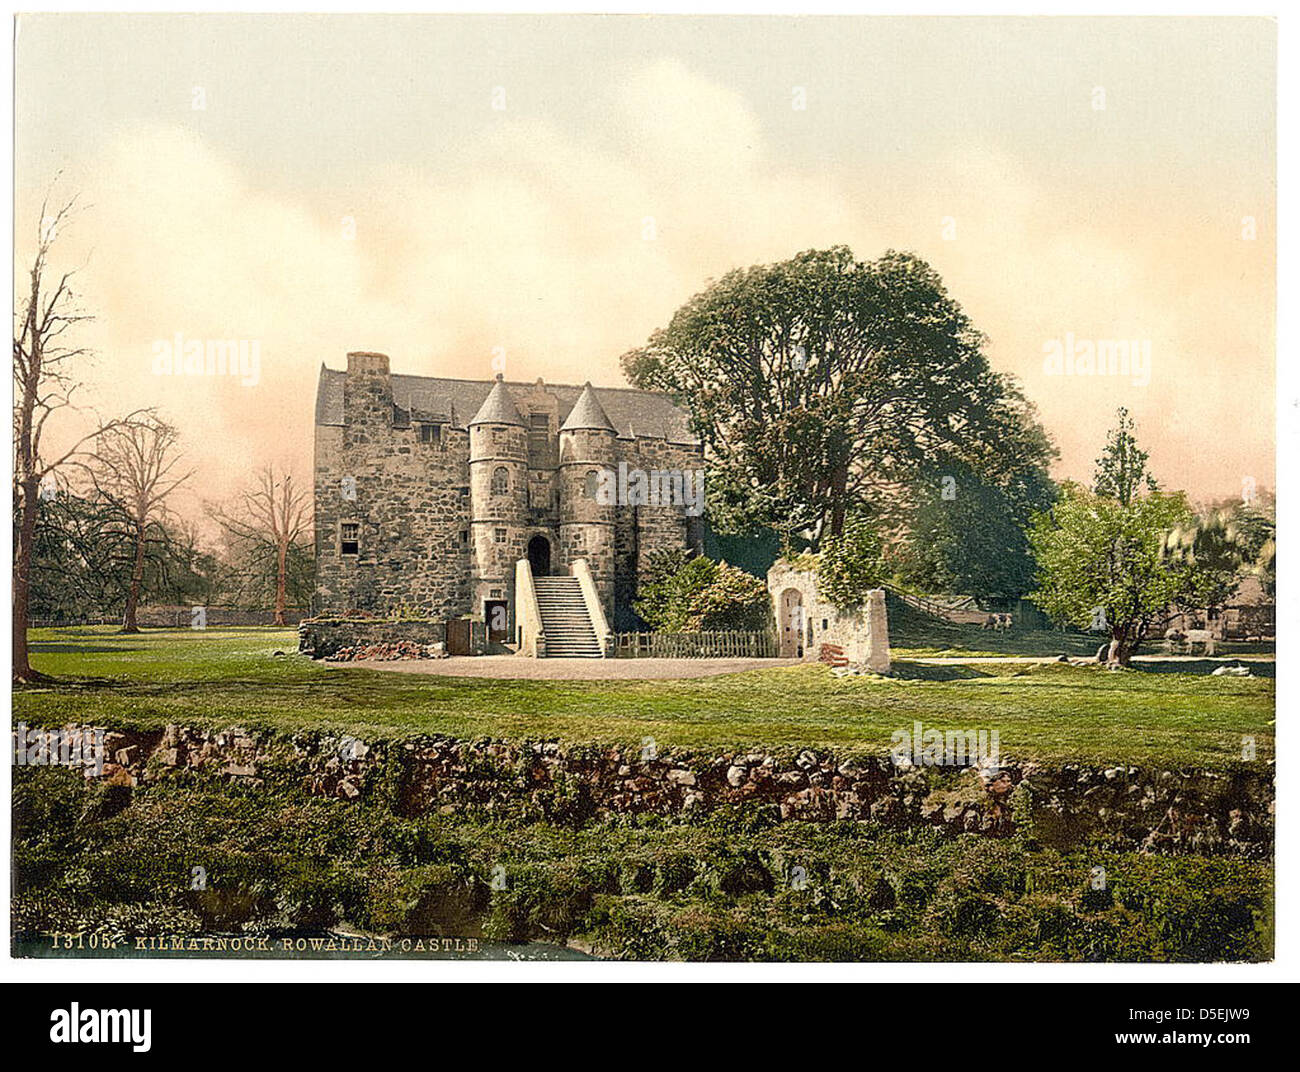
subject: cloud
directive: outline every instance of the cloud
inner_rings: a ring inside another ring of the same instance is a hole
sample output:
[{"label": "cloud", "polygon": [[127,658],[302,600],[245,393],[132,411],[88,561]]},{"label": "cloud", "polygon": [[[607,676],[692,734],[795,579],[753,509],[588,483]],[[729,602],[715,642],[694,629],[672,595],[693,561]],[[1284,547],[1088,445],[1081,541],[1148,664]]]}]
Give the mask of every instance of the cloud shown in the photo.
[{"label": "cloud", "polygon": [[[347,185],[294,184],[241,163],[189,128],[151,125],[118,130],[95,158],[77,162],[64,181],[89,203],[59,254],[73,264],[85,259],[85,303],[97,316],[86,335],[102,356],[90,375],[98,407],[107,412],[154,404],[179,423],[204,498],[231,495],[256,465],[291,458],[304,475],[310,468],[312,403],[320,362],[340,366],[350,348],[388,351],[398,372],[488,377],[494,348],[505,347],[511,377],[619,384],[617,356],[641,341],[707,280],[733,267],[790,256],[802,249],[845,242],[866,259],[892,246],[929,258],[987,335],[994,364],[1019,375],[1062,447],[1066,474],[1086,477],[1117,404],[1126,404],[1161,437],[1150,445],[1157,468],[1181,483],[1231,488],[1243,470],[1271,466],[1271,245],[1241,243],[1235,223],[1201,191],[1155,194],[1136,185],[1118,192],[1085,173],[1052,186],[1015,154],[964,141],[937,157],[884,156],[873,170],[836,164],[833,146],[816,162],[782,154],[746,97],[665,58],[631,70],[598,101],[596,126],[564,128],[512,110],[488,115],[468,142],[419,170],[363,158]],[[1153,339],[1154,379],[1142,391],[1113,381],[1066,382],[1041,375],[1042,342],[1069,330],[1080,336]],[[180,331],[189,339],[259,339],[263,372],[259,384],[152,375],[152,343]],[[956,220],[956,240],[942,238],[944,218]]]}]

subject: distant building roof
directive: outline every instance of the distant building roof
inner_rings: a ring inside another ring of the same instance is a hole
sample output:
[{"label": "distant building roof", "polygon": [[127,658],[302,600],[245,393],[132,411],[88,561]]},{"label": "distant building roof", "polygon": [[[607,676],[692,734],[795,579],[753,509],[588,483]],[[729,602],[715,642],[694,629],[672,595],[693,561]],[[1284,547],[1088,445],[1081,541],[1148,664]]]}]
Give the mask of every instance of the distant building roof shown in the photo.
[{"label": "distant building roof", "polygon": [[[478,414],[494,387],[494,381],[445,378],[392,374],[391,379],[394,405],[415,421],[445,422],[461,428],[466,414]],[[619,435],[626,438],[636,435],[664,438],[673,443],[698,445],[699,439],[690,429],[689,415],[664,394],[630,388],[594,387],[602,412]],[[321,366],[315,417],[317,425],[343,426],[344,371]],[[558,400],[560,420],[563,424],[576,406],[584,388],[576,385],[546,383],[543,388]],[[516,397],[537,389],[535,383],[502,381]]]},{"label": "distant building roof", "polygon": [[617,431],[602,407],[589,381],[584,386],[581,394],[561,426],[561,430],[595,429],[600,430]]},{"label": "distant building roof", "polygon": [[522,426],[524,423],[514,402],[502,379],[499,375],[475,416],[468,422],[470,426],[478,424],[512,424]]},{"label": "distant building roof", "polygon": [[1276,601],[1267,594],[1260,578],[1255,575],[1248,575],[1241,580],[1232,596],[1227,601],[1227,606],[1231,607],[1254,606],[1266,606]]}]

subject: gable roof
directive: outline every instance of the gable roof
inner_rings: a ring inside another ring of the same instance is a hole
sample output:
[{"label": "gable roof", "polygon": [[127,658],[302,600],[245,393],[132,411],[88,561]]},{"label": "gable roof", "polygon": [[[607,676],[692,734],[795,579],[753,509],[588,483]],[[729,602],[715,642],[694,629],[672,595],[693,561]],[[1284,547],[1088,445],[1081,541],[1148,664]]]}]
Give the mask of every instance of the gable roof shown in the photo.
[{"label": "gable roof", "polygon": [[[468,415],[477,414],[494,387],[494,381],[474,380],[392,374],[391,382],[395,407],[409,415],[410,420],[448,423],[463,428]],[[597,387],[592,389],[607,419],[621,437],[628,438],[635,435],[664,438],[673,443],[696,446],[700,441],[690,428],[689,415],[664,394],[631,388]],[[314,417],[317,425],[342,426],[345,372],[321,366]],[[559,401],[559,420],[564,423],[580,398],[583,388],[576,385],[546,383],[542,387]],[[500,381],[516,395],[537,389],[533,382]]]}]

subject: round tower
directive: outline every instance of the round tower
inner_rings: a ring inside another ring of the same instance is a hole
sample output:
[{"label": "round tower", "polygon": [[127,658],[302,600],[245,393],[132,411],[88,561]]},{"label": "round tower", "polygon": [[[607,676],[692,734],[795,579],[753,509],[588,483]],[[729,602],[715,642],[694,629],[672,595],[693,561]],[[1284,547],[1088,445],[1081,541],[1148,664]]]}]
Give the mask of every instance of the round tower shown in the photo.
[{"label": "round tower", "polygon": [[527,517],[527,429],[500,374],[476,415],[469,422],[469,481],[470,485],[473,599],[472,612],[487,616],[487,603],[511,598],[516,561],[525,556],[524,536]]},{"label": "round tower", "polygon": [[616,430],[598,400],[591,384],[587,383],[559,431],[559,528],[561,561],[566,570],[575,559],[586,558],[608,619],[612,620],[615,567],[615,512],[617,508]]}]

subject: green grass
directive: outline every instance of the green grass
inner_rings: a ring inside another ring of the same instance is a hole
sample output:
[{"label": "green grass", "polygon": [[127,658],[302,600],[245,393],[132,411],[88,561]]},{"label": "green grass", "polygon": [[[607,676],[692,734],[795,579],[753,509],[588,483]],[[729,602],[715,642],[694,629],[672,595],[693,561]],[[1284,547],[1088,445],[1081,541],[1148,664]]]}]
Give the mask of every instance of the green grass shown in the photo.
[{"label": "green grass", "polygon": [[[1073,657],[1093,658],[1106,638],[1102,635],[1074,630],[1029,629],[1017,624],[1010,631],[986,630],[977,625],[953,623],[919,611],[891,595],[888,599],[888,615],[891,650],[895,658],[1010,656],[1052,657],[1064,654]],[[1238,642],[1219,642],[1218,651],[1221,655],[1270,656],[1276,647],[1270,643],[1250,643]],[[1160,643],[1147,643],[1138,654],[1160,654]]]},{"label": "green grass", "polygon": [[1065,665],[927,666],[898,661],[896,678],[835,678],[823,667],[810,665],[683,681],[510,681],[435,677],[353,668],[328,668],[296,655],[294,631],[264,629],[154,630],[135,636],[116,636],[110,627],[32,630],[33,665],[56,678],[55,684],[15,692],[15,718],[34,724],[81,722],[148,729],[171,723],[216,727],[233,725],[289,731],[304,727],[344,730],[369,737],[438,732],[463,737],[559,738],[570,743],[637,743],[651,735],[662,749],[824,748],[885,754],[893,732],[918,720],[931,727],[998,730],[1003,756],[1020,759],[1172,766],[1227,766],[1240,757],[1242,735],[1254,735],[1261,760],[1273,755],[1274,682],[1266,678],[1216,678],[1200,673],[1108,672]]},{"label": "green grass", "polygon": [[891,595],[887,601],[891,649],[896,658],[913,658],[947,656],[1020,655],[1039,657],[1066,654],[1075,657],[1094,656],[1102,638],[1074,631],[1026,629],[1018,625],[1007,631],[985,630],[976,625],[953,623],[919,611]]}]

